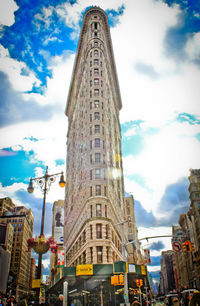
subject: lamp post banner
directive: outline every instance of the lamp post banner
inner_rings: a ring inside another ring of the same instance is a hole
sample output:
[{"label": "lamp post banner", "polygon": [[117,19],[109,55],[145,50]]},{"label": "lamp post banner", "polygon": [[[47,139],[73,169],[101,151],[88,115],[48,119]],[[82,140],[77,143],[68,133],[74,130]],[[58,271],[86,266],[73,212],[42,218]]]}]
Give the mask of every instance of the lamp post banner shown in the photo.
[{"label": "lamp post banner", "polygon": [[57,243],[58,244],[63,244],[64,226],[64,207],[57,206],[56,208],[55,206],[55,211],[54,228],[54,239]]}]

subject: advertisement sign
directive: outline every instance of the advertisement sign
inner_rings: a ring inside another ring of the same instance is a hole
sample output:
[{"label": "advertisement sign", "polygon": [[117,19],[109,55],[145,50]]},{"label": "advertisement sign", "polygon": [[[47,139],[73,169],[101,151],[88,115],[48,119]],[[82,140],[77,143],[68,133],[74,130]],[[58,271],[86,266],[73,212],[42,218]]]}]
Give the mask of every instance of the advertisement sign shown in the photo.
[{"label": "advertisement sign", "polygon": [[57,254],[58,258],[57,261],[57,267],[59,268],[64,267],[64,250],[62,250],[58,249]]},{"label": "advertisement sign", "polygon": [[41,279],[33,279],[32,282],[32,288],[40,288],[41,284],[42,280],[41,282]]},{"label": "advertisement sign", "polygon": [[64,228],[64,207],[56,206],[55,209],[54,229],[54,240],[55,240],[57,244],[63,244]]}]

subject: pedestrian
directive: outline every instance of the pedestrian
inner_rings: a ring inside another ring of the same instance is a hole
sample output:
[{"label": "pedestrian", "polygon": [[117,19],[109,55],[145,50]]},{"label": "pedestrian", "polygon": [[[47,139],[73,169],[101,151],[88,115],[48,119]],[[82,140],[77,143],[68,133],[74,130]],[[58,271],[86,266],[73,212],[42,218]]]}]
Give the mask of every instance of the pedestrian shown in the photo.
[{"label": "pedestrian", "polygon": [[56,303],[54,304],[57,306],[62,306],[63,304],[63,296],[64,295],[60,294]]},{"label": "pedestrian", "polygon": [[9,306],[13,306],[17,305],[17,303],[14,296],[11,296],[11,297],[7,299],[7,304],[5,305]]},{"label": "pedestrian", "polygon": [[189,306],[200,306],[200,292],[197,290],[195,290],[189,303]]},{"label": "pedestrian", "polygon": [[133,301],[131,305],[132,306],[137,306],[141,305],[139,302],[137,297],[135,296],[134,295]]}]

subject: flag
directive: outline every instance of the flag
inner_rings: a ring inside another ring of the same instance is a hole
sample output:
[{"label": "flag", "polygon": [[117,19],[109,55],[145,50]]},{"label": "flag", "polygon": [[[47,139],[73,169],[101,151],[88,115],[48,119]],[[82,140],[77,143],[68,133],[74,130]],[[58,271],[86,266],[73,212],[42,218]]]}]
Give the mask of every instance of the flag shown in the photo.
[{"label": "flag", "polygon": [[150,254],[150,250],[148,249],[144,249],[144,255],[147,266],[148,265],[152,264],[151,263]]},{"label": "flag", "polygon": [[60,267],[64,267],[64,250],[60,250],[60,248],[57,252],[58,259],[57,260],[57,267],[62,268]]}]

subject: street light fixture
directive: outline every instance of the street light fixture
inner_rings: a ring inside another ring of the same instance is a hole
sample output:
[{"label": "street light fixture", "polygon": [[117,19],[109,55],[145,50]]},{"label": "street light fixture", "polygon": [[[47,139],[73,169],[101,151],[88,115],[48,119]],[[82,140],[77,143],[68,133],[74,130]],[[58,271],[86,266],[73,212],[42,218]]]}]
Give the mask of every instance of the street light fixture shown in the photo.
[{"label": "street light fixture", "polygon": [[[44,237],[44,227],[45,209],[46,199],[46,195],[50,188],[51,184],[55,182],[57,176],[61,175],[60,176],[59,186],[63,188],[64,186],[65,188],[66,183],[64,179],[64,175],[63,171],[58,173],[52,174],[53,175],[48,174],[48,165],[44,176],[35,178],[31,178],[30,181],[29,185],[27,189],[29,193],[33,193],[34,189],[33,185],[33,181],[35,181],[40,187],[43,194],[44,194],[43,201],[42,217],[41,224],[40,239],[43,235]],[[37,278],[40,279],[41,279],[42,275],[42,253],[39,253],[38,262],[38,274]],[[39,290],[37,291],[37,295],[39,299],[40,289],[40,287]]]}]

